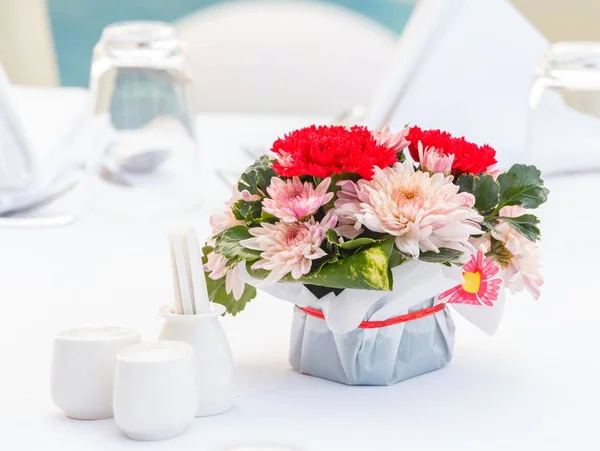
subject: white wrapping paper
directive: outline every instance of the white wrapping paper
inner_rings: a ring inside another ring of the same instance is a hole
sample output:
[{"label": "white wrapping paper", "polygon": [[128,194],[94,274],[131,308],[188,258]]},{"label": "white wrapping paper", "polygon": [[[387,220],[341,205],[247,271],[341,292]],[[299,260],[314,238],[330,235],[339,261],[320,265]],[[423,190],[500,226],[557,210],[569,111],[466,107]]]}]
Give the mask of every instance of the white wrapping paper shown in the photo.
[{"label": "white wrapping paper", "polygon": [[[277,298],[293,303],[301,307],[311,306],[324,312],[325,320],[308,315],[297,307],[294,312],[290,348],[290,362],[293,368],[300,372],[352,385],[389,385],[443,367],[451,360],[454,341],[454,325],[448,307],[434,314],[410,321],[375,329],[358,329],[361,320],[381,321],[440,304],[437,295],[463,282],[462,269],[413,260],[393,269],[394,290],[390,292],[347,289],[337,295],[331,293],[319,299],[303,285],[298,283],[280,283],[264,287],[262,281],[252,278],[243,268],[241,272],[247,282]],[[477,327],[489,334],[493,334],[499,325],[504,305],[504,292],[502,288],[494,307],[452,304],[456,311]]]},{"label": "white wrapping paper", "polygon": [[[388,385],[441,368],[451,361],[454,344],[454,335],[455,327],[448,309],[444,309],[434,314],[415,320],[375,329],[356,329],[344,334],[335,333],[329,330],[325,321],[308,315],[296,307],[294,312],[290,345],[290,364],[298,372],[351,385]],[[406,313],[434,306],[435,297],[413,306]],[[371,319],[372,315],[366,314],[367,319]]]}]

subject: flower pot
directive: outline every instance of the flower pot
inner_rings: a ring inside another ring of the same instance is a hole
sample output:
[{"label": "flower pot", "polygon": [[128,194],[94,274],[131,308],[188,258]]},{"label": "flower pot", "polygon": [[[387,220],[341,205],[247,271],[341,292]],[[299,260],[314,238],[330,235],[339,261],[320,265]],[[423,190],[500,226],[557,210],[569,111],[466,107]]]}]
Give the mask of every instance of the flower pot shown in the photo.
[{"label": "flower pot", "polygon": [[350,385],[390,385],[443,367],[451,361],[454,343],[455,326],[449,311],[433,297],[410,307],[407,314],[390,318],[386,321],[368,322],[377,309],[377,304],[370,309],[359,327],[345,334],[334,333],[330,330],[317,309],[294,307],[289,359],[293,369],[301,373]]}]

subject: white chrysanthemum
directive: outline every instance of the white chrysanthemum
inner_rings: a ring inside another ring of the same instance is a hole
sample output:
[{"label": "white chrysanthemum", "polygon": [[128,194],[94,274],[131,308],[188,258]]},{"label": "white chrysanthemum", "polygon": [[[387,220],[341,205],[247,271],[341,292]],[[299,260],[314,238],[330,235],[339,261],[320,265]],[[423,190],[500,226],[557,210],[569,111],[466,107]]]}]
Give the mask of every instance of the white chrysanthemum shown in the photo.
[{"label": "white chrysanthemum", "polygon": [[374,168],[374,175],[370,181],[364,180],[342,184],[338,199],[335,203],[335,212],[344,222],[353,221],[356,230],[362,226],[374,232],[387,233],[396,237],[395,242],[398,249],[417,259],[421,251],[430,251],[439,252],[439,248],[449,248],[461,251],[474,250],[468,241],[470,236],[483,233],[477,223],[483,219],[473,208],[475,197],[468,193],[458,193],[459,188],[452,183],[452,177],[447,177],[440,173],[432,175],[426,172],[415,171],[411,162],[404,162],[385,169]]},{"label": "white chrysanthemum", "polygon": [[[491,237],[500,241],[508,252],[501,260],[497,255],[493,257],[503,269],[502,275],[506,286],[513,293],[519,292],[525,289],[537,300],[540,295],[540,289],[543,284],[539,251],[539,247],[536,243],[529,240],[520,234],[504,221],[500,221],[494,228],[494,231],[483,236],[479,239],[471,240],[473,245],[484,252],[489,252],[491,248]],[[502,207],[499,213],[500,217],[517,217],[527,213],[525,209],[519,206]]]}]

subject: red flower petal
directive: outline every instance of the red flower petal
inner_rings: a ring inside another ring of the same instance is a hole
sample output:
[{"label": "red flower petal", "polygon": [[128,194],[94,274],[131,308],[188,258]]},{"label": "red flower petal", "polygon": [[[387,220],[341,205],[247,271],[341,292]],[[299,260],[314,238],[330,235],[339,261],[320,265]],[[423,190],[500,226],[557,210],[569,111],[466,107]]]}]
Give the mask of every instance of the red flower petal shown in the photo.
[{"label": "red flower petal", "polygon": [[478,146],[476,144],[466,141],[464,137],[456,138],[447,132],[439,130],[423,130],[415,125],[409,131],[406,137],[409,142],[410,140],[409,151],[414,161],[419,161],[418,148],[419,140],[422,144],[424,148],[433,147],[439,150],[445,154],[454,154],[453,171],[456,175],[464,173],[476,174],[485,172],[492,166],[497,163],[496,157],[496,151],[488,145]]},{"label": "red flower petal", "polygon": [[345,172],[359,174],[362,178],[369,179],[373,176],[373,166],[384,168],[397,162],[398,158],[395,150],[384,146],[378,145],[371,133],[366,127],[356,126],[349,129],[342,126],[312,126],[294,131],[275,141],[271,150],[278,156],[278,161],[273,164],[273,168],[279,176],[287,177],[309,175],[322,178]]}]

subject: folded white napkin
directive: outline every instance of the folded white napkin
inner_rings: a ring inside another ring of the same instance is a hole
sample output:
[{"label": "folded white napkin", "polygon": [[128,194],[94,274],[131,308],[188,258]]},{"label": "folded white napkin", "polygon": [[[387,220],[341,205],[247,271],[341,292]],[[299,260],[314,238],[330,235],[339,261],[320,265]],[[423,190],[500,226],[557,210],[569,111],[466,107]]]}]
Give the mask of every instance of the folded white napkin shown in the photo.
[{"label": "folded white napkin", "polygon": [[86,154],[87,126],[89,119],[88,96],[87,90],[79,88],[50,89],[46,88],[22,88],[11,86],[0,64],[0,214],[31,205],[49,196],[53,196],[66,189],[75,182],[74,173],[84,159]]},{"label": "folded white napkin", "polygon": [[26,186],[34,169],[29,150],[31,147],[28,137],[23,129],[23,125],[18,116],[11,88],[7,77],[0,64],[0,192],[11,190],[19,190]]}]

